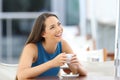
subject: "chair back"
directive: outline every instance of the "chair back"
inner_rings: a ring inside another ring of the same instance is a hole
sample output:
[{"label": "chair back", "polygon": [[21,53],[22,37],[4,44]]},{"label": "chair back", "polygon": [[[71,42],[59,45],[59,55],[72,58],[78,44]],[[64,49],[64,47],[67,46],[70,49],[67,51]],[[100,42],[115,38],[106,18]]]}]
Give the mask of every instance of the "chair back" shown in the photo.
[{"label": "chair back", "polygon": [[18,64],[12,64],[0,63],[0,77],[1,75],[0,80],[15,80],[17,68]]},{"label": "chair back", "polygon": [[87,51],[87,61],[94,62],[102,62],[106,61],[107,57],[107,50],[104,48],[102,49],[97,50]]},{"label": "chair back", "polygon": [[107,51],[104,47],[103,49],[93,50],[87,51],[83,50],[85,51],[80,50],[77,52],[77,56],[80,61],[84,61],[93,62],[102,62],[106,61],[107,57]]}]

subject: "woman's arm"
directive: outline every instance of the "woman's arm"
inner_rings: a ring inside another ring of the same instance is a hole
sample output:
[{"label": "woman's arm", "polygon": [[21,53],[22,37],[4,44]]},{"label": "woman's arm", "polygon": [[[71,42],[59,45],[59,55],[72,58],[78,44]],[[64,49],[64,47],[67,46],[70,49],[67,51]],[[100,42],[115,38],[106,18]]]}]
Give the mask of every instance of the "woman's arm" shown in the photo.
[{"label": "woman's arm", "polygon": [[32,64],[35,60],[37,56],[37,51],[38,53],[37,48],[35,44],[29,44],[25,46],[22,53],[19,64],[17,74],[18,79],[20,80],[24,79],[31,78],[35,77],[47,70],[53,67],[52,66],[51,63],[52,65],[51,61],[45,62],[47,63],[42,64],[39,66],[34,67],[32,68],[31,66]]},{"label": "woman's arm", "polygon": [[68,64],[69,67],[73,74],[74,72],[74,74],[79,73],[81,75],[82,75],[86,76],[87,74],[87,72],[84,68],[80,63],[78,59],[77,58],[76,54],[74,54],[73,50],[71,48],[65,40],[62,40],[62,48],[63,52],[67,53],[68,55],[68,53],[73,54],[72,60],[71,60],[70,64]]}]

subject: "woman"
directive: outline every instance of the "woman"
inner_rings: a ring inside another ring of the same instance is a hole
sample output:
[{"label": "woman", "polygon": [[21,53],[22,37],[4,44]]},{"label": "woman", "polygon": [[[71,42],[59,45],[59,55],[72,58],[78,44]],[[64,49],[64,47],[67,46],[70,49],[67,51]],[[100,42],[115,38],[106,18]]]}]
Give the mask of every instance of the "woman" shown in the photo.
[{"label": "woman", "polygon": [[18,68],[17,75],[18,80],[28,79],[43,76],[57,76],[59,72],[61,66],[65,64],[67,59],[66,54],[70,53],[74,54],[72,58],[70,65],[69,63],[68,65],[72,72],[76,74],[77,73],[79,73],[81,75],[86,75],[86,72],[80,64],[72,50],[65,40],[62,39],[62,37],[63,29],[61,24],[57,16],[53,14],[49,13],[42,13],[37,19],[35,23],[28,39],[23,50],[20,60]]}]

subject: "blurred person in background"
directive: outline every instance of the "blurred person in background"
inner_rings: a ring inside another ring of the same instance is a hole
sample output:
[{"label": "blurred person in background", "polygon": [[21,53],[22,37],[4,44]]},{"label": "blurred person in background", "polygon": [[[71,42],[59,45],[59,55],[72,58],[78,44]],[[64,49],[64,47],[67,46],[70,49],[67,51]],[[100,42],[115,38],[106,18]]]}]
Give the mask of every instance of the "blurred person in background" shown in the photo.
[{"label": "blurred person in background", "polygon": [[71,48],[65,40],[63,40],[62,36],[63,30],[62,26],[58,18],[55,14],[49,13],[43,13],[37,18],[33,26],[33,28],[24,47],[21,55],[17,72],[17,76],[18,80],[28,79],[33,78],[44,76],[56,76],[58,75],[60,70],[60,66],[62,66],[66,63],[67,59],[66,54],[70,54],[69,53],[73,54],[72,58],[69,65],[68,63],[68,65],[73,74],[78,74],[84,76],[88,75],[87,74],[86,70],[83,67],[78,60],[76,55],[72,50]]}]

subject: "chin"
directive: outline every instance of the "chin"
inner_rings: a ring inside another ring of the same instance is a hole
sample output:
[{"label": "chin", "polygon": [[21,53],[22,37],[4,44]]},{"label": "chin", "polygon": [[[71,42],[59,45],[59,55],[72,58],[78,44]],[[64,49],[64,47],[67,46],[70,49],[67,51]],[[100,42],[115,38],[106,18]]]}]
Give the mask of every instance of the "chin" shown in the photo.
[{"label": "chin", "polygon": [[62,39],[63,38],[60,38],[56,40],[58,41],[56,42],[60,42]]}]

